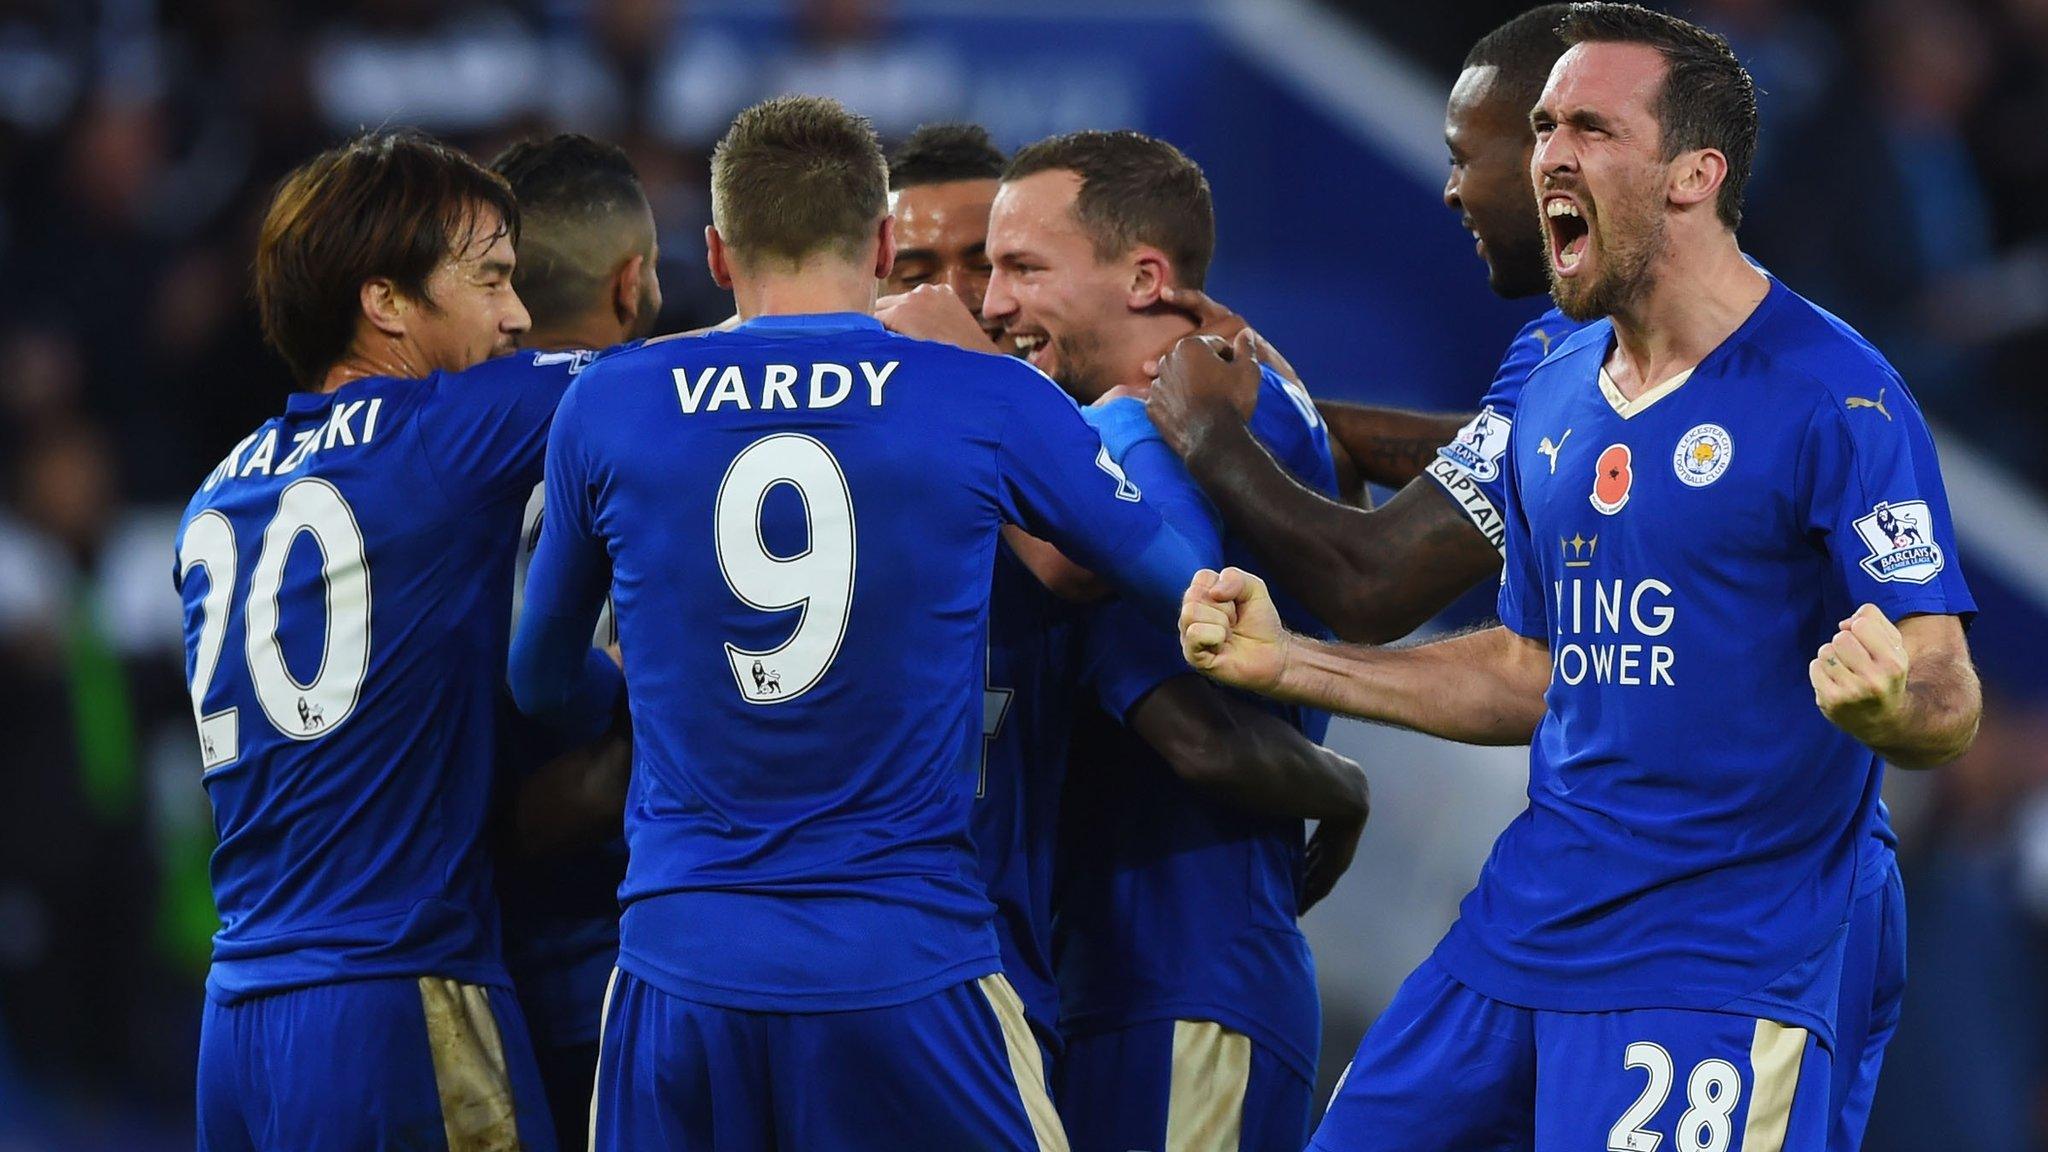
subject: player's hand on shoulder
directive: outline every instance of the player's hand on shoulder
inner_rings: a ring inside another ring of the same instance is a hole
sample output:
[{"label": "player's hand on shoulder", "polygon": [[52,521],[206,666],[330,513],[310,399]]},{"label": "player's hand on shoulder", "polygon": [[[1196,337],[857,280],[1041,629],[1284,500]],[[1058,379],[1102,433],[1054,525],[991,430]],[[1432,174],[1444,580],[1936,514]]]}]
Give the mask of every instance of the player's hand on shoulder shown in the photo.
[{"label": "player's hand on shoulder", "polygon": [[1808,667],[1818,706],[1833,724],[1867,744],[1878,745],[1889,740],[1891,723],[1905,710],[1909,659],[1902,633],[1875,605],[1866,603],[1840,624],[1837,634],[1821,647]]},{"label": "player's hand on shoulder", "polygon": [[1257,405],[1261,378],[1251,349],[1257,335],[1248,328],[1241,330],[1232,345],[1224,345],[1217,337],[1195,336],[1182,339],[1159,363],[1158,377],[1149,393],[1148,414],[1175,451],[1185,456],[1196,448],[1206,430],[1227,419],[1245,423]]},{"label": "player's hand on shoulder", "polygon": [[966,305],[949,286],[926,284],[907,292],[884,296],[877,301],[875,317],[889,330],[914,338],[949,344],[971,351],[999,354],[1001,350],[994,345]]},{"label": "player's hand on shoulder", "polygon": [[1198,570],[1184,596],[1179,625],[1183,654],[1190,666],[1228,685],[1268,693],[1278,685],[1284,669],[1288,636],[1266,585],[1260,578],[1233,566],[1219,572],[1207,569]]}]

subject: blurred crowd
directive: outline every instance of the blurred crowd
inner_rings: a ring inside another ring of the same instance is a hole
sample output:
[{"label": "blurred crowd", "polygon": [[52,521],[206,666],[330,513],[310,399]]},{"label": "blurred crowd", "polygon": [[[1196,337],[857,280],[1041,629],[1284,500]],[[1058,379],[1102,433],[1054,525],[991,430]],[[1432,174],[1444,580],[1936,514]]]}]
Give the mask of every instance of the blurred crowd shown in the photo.
[{"label": "blurred crowd", "polygon": [[[731,306],[701,272],[708,148],[735,109],[780,90],[837,93],[897,137],[921,121],[969,113],[955,59],[888,42],[893,14],[884,0],[789,0],[798,35],[768,50],[698,30],[672,0],[0,0],[0,389],[0,1104],[0,1150],[35,1113],[93,1117],[62,1146],[144,1148],[189,1108],[192,1044],[213,913],[205,877],[211,818],[198,781],[169,574],[177,508],[226,447],[275,410],[289,374],[262,345],[245,291],[256,220],[276,178],[324,145],[393,115],[488,155],[543,127],[572,126],[622,143],[640,170],[660,225],[666,331],[720,320]],[[1931,413],[2040,486],[2048,486],[2048,391],[2030,386],[2048,335],[2048,0],[1707,0],[1686,10],[1730,36],[1769,94],[1746,242],[1773,269],[1868,333],[1899,364]],[[1979,751],[1929,784],[1906,825],[1915,903],[1914,990],[1891,1079],[1938,1079],[1970,1137],[1883,1147],[2037,1148],[2047,1008],[2037,987],[2048,915],[2048,717],[2019,704],[1991,709]],[[1524,4],[1487,0],[1432,5],[1344,0],[1344,7],[1448,82],[1471,41]],[[2001,1062],[1948,1052],[1939,1022],[1957,1018],[1998,1045]],[[1895,1133],[1948,1120],[1924,1102],[1895,1110]]]}]

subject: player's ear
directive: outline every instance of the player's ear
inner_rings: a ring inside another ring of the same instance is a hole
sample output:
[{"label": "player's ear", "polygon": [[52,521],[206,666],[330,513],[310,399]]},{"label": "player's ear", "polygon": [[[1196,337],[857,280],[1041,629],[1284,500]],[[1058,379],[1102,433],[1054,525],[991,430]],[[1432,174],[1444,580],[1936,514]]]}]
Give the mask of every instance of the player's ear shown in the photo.
[{"label": "player's ear", "polygon": [[373,277],[364,281],[359,291],[359,305],[364,316],[377,331],[392,338],[402,338],[406,333],[406,318],[411,309],[412,304],[391,279],[383,277]]},{"label": "player's ear", "polygon": [[707,264],[714,282],[722,289],[730,291],[734,287],[731,272],[731,257],[715,225],[707,225],[705,229]]},{"label": "player's ear", "polygon": [[1164,253],[1151,247],[1141,246],[1135,251],[1127,297],[1127,306],[1134,311],[1148,310],[1160,304],[1162,293],[1173,284],[1171,263]]},{"label": "player's ear", "polygon": [[1727,174],[1728,163],[1724,154],[1717,149],[1707,148],[1682,153],[1671,162],[1668,195],[1672,202],[1681,207],[1688,207],[1715,199]]},{"label": "player's ear", "polygon": [[886,280],[892,272],[897,250],[893,214],[885,214],[879,224],[877,234],[878,243],[875,268],[875,279]]},{"label": "player's ear", "polygon": [[611,283],[611,304],[615,317],[626,331],[632,331],[636,323],[642,298],[641,285],[647,261],[646,255],[636,253],[625,261],[615,273]]}]

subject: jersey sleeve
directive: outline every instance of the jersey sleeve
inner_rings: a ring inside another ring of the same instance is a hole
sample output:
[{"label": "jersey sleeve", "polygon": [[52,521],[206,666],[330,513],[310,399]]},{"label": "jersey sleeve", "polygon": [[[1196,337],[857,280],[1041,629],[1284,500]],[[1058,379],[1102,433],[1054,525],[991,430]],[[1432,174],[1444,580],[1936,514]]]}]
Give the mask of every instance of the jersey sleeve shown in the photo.
[{"label": "jersey sleeve", "polygon": [[1223,561],[1221,517],[1150,420],[1141,401],[1125,398],[1082,409],[1085,418],[1096,428],[1111,458],[1170,526],[1193,550],[1204,567],[1220,567]]},{"label": "jersey sleeve", "polygon": [[541,529],[525,587],[525,600],[512,644],[508,683],[521,710],[545,721],[562,734],[588,739],[601,732],[624,687],[615,665],[589,642],[609,586],[609,555],[595,528],[593,472],[573,389],[560,406],[548,443]]},{"label": "jersey sleeve", "polygon": [[432,399],[422,408],[421,429],[437,478],[458,506],[473,507],[524,497],[541,478],[548,435],[555,411],[588,354],[521,352],[465,372],[437,374]]},{"label": "jersey sleeve", "polygon": [[1048,377],[1018,362],[979,356],[999,371],[1020,373],[1024,378],[1000,384],[994,393],[1008,400],[997,453],[1000,510],[1006,519],[1049,541],[1080,564],[1111,579],[1149,611],[1166,618],[1177,614],[1181,595],[1204,562],[1145,499],[1071,401]]},{"label": "jersey sleeve", "polygon": [[1103,710],[1120,722],[1127,722],[1131,711],[1157,687],[1178,676],[1195,674],[1181,654],[1178,638],[1120,600],[1110,600],[1091,606],[1077,622],[1078,677],[1081,684],[1092,691]]},{"label": "jersey sleeve", "polygon": [[1520,496],[1518,454],[1510,449],[1502,456],[1503,482],[1501,486],[1504,564],[1497,606],[1498,614],[1504,626],[1519,635],[1549,643],[1551,637],[1544,580],[1534,547],[1531,532]]},{"label": "jersey sleeve", "polygon": [[1423,473],[1496,548],[1505,552],[1506,461],[1508,444],[1523,387],[1530,372],[1543,360],[1547,346],[1556,337],[1547,315],[1525,326],[1510,344],[1481,403],[1480,410],[1437,455]]},{"label": "jersey sleeve", "polygon": [[1833,395],[1816,407],[1803,446],[1807,530],[1821,540],[1851,606],[1873,602],[1893,620],[1912,614],[1949,614],[1969,618],[1977,609],[1958,562],[1952,518],[1931,435],[1914,401],[1895,377],[1876,381],[1868,391],[1889,390],[1893,398],[1887,413],[1873,407],[1850,411]]}]

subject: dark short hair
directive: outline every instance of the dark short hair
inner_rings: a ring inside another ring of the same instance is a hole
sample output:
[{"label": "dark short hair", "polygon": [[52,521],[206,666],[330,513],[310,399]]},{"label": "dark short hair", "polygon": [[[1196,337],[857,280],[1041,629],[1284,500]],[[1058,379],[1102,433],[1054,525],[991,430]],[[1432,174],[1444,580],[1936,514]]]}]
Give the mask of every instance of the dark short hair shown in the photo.
[{"label": "dark short hair", "polygon": [[714,150],[711,163],[713,219],[723,240],[743,258],[766,256],[798,263],[820,249],[831,248],[848,257],[858,253],[887,209],[887,167],[870,121],[849,111],[836,100],[813,96],[785,96],[766,101],[740,112]]},{"label": "dark short hair", "polygon": [[1744,188],[1753,168],[1759,129],[1756,89],[1752,78],[1723,37],[1681,19],[1628,3],[1583,2],[1572,4],[1558,31],[1568,45],[1587,43],[1625,43],[1652,46],[1662,55],[1668,67],[1656,109],[1666,159],[1694,149],[1715,148],[1727,158],[1728,170],[1718,194],[1716,208],[1720,220],[1731,229],[1740,226]]},{"label": "dark short hair", "polygon": [[573,132],[523,141],[511,145],[493,160],[490,168],[508,181],[524,215],[514,286],[538,328],[584,314],[598,303],[606,278],[634,252],[622,248],[620,242],[647,219],[649,207],[638,176],[626,153],[615,145]]},{"label": "dark short hair", "polygon": [[1555,2],[1526,11],[1493,29],[1474,44],[1461,64],[1463,69],[1490,67],[1496,68],[1496,92],[1520,104],[1519,111],[1524,113],[1536,104],[1555,64],[1568,46],[1558,30],[1571,5]]},{"label": "dark short hair", "polygon": [[[462,153],[422,133],[408,130],[367,134],[322,153],[287,175],[274,192],[261,228],[254,266],[254,294],[266,340],[281,354],[302,386],[316,387],[328,369],[345,355],[355,333],[364,281],[388,277],[400,292],[430,308],[425,282],[442,260],[507,234],[517,241],[520,220],[518,206],[506,181]],[[497,216],[496,232],[482,231],[490,214]]]},{"label": "dark short hair", "polygon": [[1082,179],[1074,210],[1100,260],[1114,259],[1141,243],[1153,245],[1168,254],[1181,287],[1202,288],[1216,239],[1210,186],[1198,165],[1170,143],[1132,131],[1080,131],[1046,139],[1019,150],[1002,175],[1006,183],[1047,171],[1071,171]]},{"label": "dark short hair", "polygon": [[977,124],[961,123],[942,123],[919,126],[892,154],[889,161],[889,185],[892,191],[917,186],[971,180],[996,180],[1002,176],[1006,163],[1005,155],[995,146],[987,129]]}]

